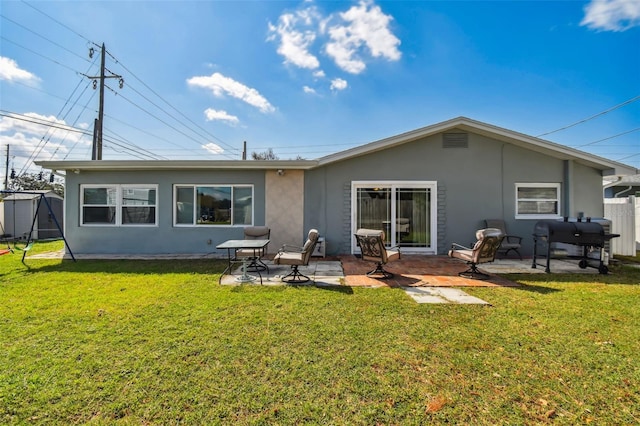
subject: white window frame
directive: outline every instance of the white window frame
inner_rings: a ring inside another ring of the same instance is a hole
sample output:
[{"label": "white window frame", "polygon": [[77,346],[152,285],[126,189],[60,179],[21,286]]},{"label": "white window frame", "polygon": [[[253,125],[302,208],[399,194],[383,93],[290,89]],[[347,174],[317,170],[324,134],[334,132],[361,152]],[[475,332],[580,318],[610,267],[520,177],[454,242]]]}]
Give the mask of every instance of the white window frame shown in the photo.
[{"label": "white window frame", "polygon": [[[173,199],[172,203],[173,217],[172,221],[174,227],[203,227],[210,228],[215,227],[219,228],[228,227],[240,227],[253,226],[255,219],[255,189],[253,184],[216,183],[200,183],[196,184],[191,183],[173,184]],[[209,224],[197,223],[197,192],[195,189],[198,187],[231,187],[231,199],[232,201],[230,214],[231,224]],[[234,223],[234,194],[235,188],[251,188],[251,223]],[[192,223],[177,223],[178,211],[177,194],[178,188],[184,188],[189,187],[194,189],[193,194],[193,219]]]},{"label": "white window frame", "polygon": [[[431,236],[429,246],[422,248],[412,247],[402,248],[402,251],[408,253],[437,254],[438,229],[437,225],[438,197],[437,181],[400,181],[378,180],[372,180],[368,181],[351,181],[351,245],[352,253],[356,254],[360,252],[354,236],[356,232],[357,214],[357,189],[374,187],[385,188],[390,188],[395,195],[395,189],[414,188],[420,189],[427,188],[431,190],[430,217]],[[391,217],[396,217],[396,208],[395,201],[392,201]],[[391,233],[391,246],[396,245],[395,237],[395,233]]]},{"label": "white window frame", "polygon": [[[561,183],[515,183],[515,219],[557,219],[562,217],[562,206],[561,202],[562,198],[561,189]],[[544,214],[540,213],[531,214],[527,213],[520,213],[518,209],[519,201],[527,201],[526,199],[518,199],[518,190],[521,188],[555,188],[557,192],[557,199],[532,199],[528,201],[553,201],[557,203],[557,213]]]},{"label": "white window frame", "polygon": [[[158,219],[159,211],[158,207],[159,203],[158,199],[159,197],[158,188],[158,184],[82,184],[80,187],[80,226],[85,227],[157,227],[159,222]],[[125,191],[133,189],[151,189],[155,190],[156,197],[154,205],[146,205],[143,207],[153,207],[155,212],[154,217],[154,223],[122,223],[122,210],[125,205],[123,202],[123,195]],[[112,188],[116,190],[116,200],[115,205],[106,204],[102,205],[85,205],[84,200],[84,190],[88,188],[103,188],[107,189]],[[114,223],[84,223],[84,208],[89,206],[94,207],[115,207],[115,219]]]}]

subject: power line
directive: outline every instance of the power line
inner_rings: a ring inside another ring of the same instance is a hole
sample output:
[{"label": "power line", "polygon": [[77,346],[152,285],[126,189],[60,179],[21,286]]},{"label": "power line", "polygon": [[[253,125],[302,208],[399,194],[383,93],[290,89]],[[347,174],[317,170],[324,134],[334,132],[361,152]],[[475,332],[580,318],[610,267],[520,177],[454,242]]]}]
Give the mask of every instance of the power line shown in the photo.
[{"label": "power line", "polygon": [[[183,123],[178,120],[161,107],[155,103],[153,102],[141,93],[134,88],[132,88],[133,91],[149,102],[149,103],[157,108],[171,118],[175,120],[179,123],[184,125]],[[184,126],[198,136],[202,138],[207,142],[209,141],[203,135],[198,133],[186,126]],[[234,149],[233,147],[221,141],[217,138],[214,138],[223,144],[225,144],[227,149]]]},{"label": "power line", "polygon": [[237,149],[222,140],[209,132],[193,121],[183,113],[162,97],[155,91],[139,78],[123,64],[119,62],[116,58],[111,55],[114,60],[118,63],[130,74],[147,89],[175,111],[188,121],[203,131],[208,135],[219,142],[225,145],[231,149]]},{"label": "power line", "polygon": [[[73,124],[71,125],[75,127],[79,120],[83,112],[87,110],[89,102],[94,98],[95,92],[94,95],[90,96],[87,100],[87,101],[72,123]],[[54,151],[51,156],[51,159],[53,159],[57,153],[59,149],[67,139],[67,135],[65,135],[65,136],[60,142]],[[77,140],[74,144],[71,149],[73,149],[82,138],[81,136],[81,138]],[[85,86],[85,90],[86,92],[86,88],[89,86]],[[76,106],[77,102],[73,104]],[[84,95],[84,90],[83,93]]]},{"label": "power line", "polygon": [[115,136],[107,137],[105,138],[115,144],[115,139],[123,143],[127,144],[133,148],[127,148],[133,150],[135,147],[135,151],[149,158],[156,159],[161,159],[166,160],[167,158],[158,155],[152,152],[140,147],[129,141],[125,138],[112,131],[111,132]]},{"label": "power line", "polygon": [[34,50],[24,46],[9,39],[3,36],[0,36],[0,38],[25,50],[35,55],[43,58],[47,60],[71,71],[75,73],[80,74],[79,72],[78,72],[74,69],[60,62],[42,54],[35,51]]},{"label": "power line", "polygon": [[[22,114],[14,113],[0,110],[0,116],[44,126],[72,132],[79,133],[84,136],[90,136],[93,134],[87,131],[70,126],[66,126],[60,125],[54,122],[42,119],[26,116]],[[139,158],[145,157],[150,158],[157,159],[158,156],[148,151],[136,146],[125,140],[117,141],[117,139],[111,137],[107,137],[104,139],[111,144],[125,149]],[[31,163],[31,157],[33,157],[33,151],[29,150],[30,156],[25,164]],[[132,146],[130,148],[122,143],[128,143]],[[26,166],[24,166],[19,174],[23,173]]]},{"label": "power line", "polygon": [[[20,174],[22,174],[33,160],[39,155],[51,139],[55,131],[49,131],[52,129],[48,129],[46,133],[42,137],[40,141],[27,161],[23,167],[20,171]],[[67,112],[63,114],[64,109],[69,103],[74,95],[81,85],[82,80],[80,80],[61,108],[56,117],[62,116],[62,120],[66,121],[67,116],[71,112],[72,108],[76,105],[80,97],[86,91],[87,85],[84,90],[73,103],[71,107]],[[66,134],[63,139],[66,139]]]},{"label": "power line", "polygon": [[17,113],[3,110],[0,110],[0,116],[2,116],[18,120],[35,124],[68,131],[88,135],[92,134],[86,130],[73,127],[66,125],[61,125],[55,122],[49,121],[50,120],[39,119],[22,114]]},{"label": "power line", "polygon": [[30,7],[40,13],[58,24],[76,35],[86,41],[86,42],[96,44],[84,36],[63,23],[59,21],[42,11],[38,9],[34,6],[30,4],[23,0],[22,2],[26,5]]},{"label": "power line", "polygon": [[[186,151],[196,151],[200,153],[201,156],[201,145],[198,150],[186,148],[171,141],[170,140],[152,133],[130,124],[123,121],[115,117],[105,113],[105,116],[114,121],[118,122],[123,125],[133,129],[143,134],[145,134],[151,137],[155,140],[163,141],[167,143],[175,146],[181,150]],[[162,148],[153,148],[157,151],[162,151]],[[233,151],[239,152],[238,148]],[[170,149],[164,149],[168,151]]]},{"label": "power line", "polygon": [[[150,112],[138,105],[134,102],[123,95],[117,94],[123,99],[129,103],[147,114],[178,133],[184,136],[189,140],[194,141],[191,137],[182,131],[158,117],[154,115]],[[110,87],[106,86],[108,89],[114,91]],[[230,156],[226,155],[227,157],[231,158]]]},{"label": "power line", "polygon": [[603,115],[608,113],[621,107],[636,101],[640,99],[640,95],[639,95],[624,102],[592,116],[571,124],[555,130],[538,135],[535,137],[540,137],[544,136],[564,130],[586,122]]},{"label": "power line", "polygon": [[0,17],[16,25],[44,40],[81,59],[87,61],[87,59],[79,55],[75,52],[55,42],[49,38],[44,36],[33,30],[1,14],[0,13]]},{"label": "power line", "polygon": [[[105,53],[107,54],[117,63],[148,89],[152,93],[192,124],[197,127],[210,137],[207,137],[186,125],[168,112],[160,107],[134,88],[131,89],[147,101],[192,132],[200,137],[208,143],[213,139],[226,146],[227,150],[231,151],[237,149],[211,134],[197,124],[160,96],[157,92],[152,89],[132,72],[113,55],[105,49]],[[87,42],[100,48],[97,44],[93,42],[86,37],[27,2],[23,1],[23,3],[40,13],[81,38]],[[194,139],[169,124],[138,105],[133,101],[123,97],[127,101],[163,124],[182,134],[190,140]],[[13,43],[36,55],[40,56],[59,65],[64,65],[53,59],[12,41],[8,40]],[[42,38],[47,38],[23,25],[11,20],[16,24]],[[78,74],[86,76],[87,75],[78,72],[67,66],[65,67]],[[69,50],[60,45],[53,43],[67,51]]]},{"label": "power line", "polygon": [[608,140],[616,138],[620,136],[621,136],[635,132],[640,130],[640,127],[621,133],[605,138],[585,144],[581,145],[579,145],[575,148],[579,148],[592,145]]}]

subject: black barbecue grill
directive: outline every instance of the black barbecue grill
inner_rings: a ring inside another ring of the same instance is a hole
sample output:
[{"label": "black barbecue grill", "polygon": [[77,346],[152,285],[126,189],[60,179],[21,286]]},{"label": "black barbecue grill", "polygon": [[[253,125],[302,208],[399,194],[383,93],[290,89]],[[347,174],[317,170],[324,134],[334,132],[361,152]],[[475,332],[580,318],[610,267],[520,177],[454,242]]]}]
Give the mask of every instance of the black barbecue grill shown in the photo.
[{"label": "black barbecue grill", "polygon": [[[545,272],[549,273],[550,269],[549,265],[552,252],[552,244],[557,243],[561,243],[574,245],[582,247],[582,256],[580,256],[579,267],[583,269],[589,266],[596,267],[601,274],[608,274],[608,268],[604,263],[604,247],[606,242],[615,237],[619,237],[619,234],[607,234],[604,228],[600,223],[594,222],[588,217],[585,222],[580,219],[573,221],[565,217],[563,221],[549,220],[542,220],[537,222],[534,228],[534,248],[532,269],[537,267],[536,258],[545,256],[545,254],[538,254],[539,247],[546,251],[546,267]],[[596,252],[599,256],[597,266],[592,266],[589,262],[589,254]]]}]

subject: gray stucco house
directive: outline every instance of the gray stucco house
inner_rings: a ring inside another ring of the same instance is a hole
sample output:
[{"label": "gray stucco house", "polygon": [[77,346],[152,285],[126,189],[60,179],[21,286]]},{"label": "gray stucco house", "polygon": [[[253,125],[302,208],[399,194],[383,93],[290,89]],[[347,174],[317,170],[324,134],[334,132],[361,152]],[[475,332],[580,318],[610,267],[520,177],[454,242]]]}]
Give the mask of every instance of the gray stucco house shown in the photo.
[{"label": "gray stucco house", "polygon": [[474,239],[475,230],[484,227],[484,219],[504,218],[510,233],[524,236],[522,254],[531,254],[533,225],[540,219],[582,215],[595,218],[603,217],[602,177],[638,174],[638,169],[567,147],[467,118],[460,117],[313,160],[257,161],[42,161],[38,165],[66,175],[65,214],[65,235],[74,253],[129,253],[133,254],[214,253],[216,245],[228,240],[242,238],[244,226],[265,224],[271,228],[270,253],[284,243],[301,244],[309,228],[317,228],[325,239],[327,255],[346,254],[356,252],[353,234],[360,227],[386,229],[388,244],[401,245],[404,253],[445,254],[452,242],[469,243]]}]

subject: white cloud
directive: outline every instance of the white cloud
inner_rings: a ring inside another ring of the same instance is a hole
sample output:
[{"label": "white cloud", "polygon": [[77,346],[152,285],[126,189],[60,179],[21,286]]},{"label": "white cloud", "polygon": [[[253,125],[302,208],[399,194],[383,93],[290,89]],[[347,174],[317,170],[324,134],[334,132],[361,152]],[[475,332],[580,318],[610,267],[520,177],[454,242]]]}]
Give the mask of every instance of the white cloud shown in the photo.
[{"label": "white cloud", "polygon": [[398,61],[401,57],[401,52],[397,49],[401,41],[390,31],[389,27],[392,17],[383,13],[380,7],[362,0],[359,5],[351,7],[348,11],[338,15],[344,22],[337,25],[329,26],[327,31],[331,40],[325,47],[327,54],[333,58],[338,66],[347,72],[355,74],[361,73],[366,68],[366,64],[361,55],[365,46],[374,58],[381,57],[391,61]]},{"label": "white cloud", "polygon": [[233,125],[240,123],[238,117],[229,114],[225,111],[221,110],[216,110],[209,108],[204,111],[204,113],[207,121],[220,121],[227,122]]},{"label": "white cloud", "polygon": [[225,150],[218,145],[214,143],[209,143],[205,145],[202,145],[202,148],[208,151],[213,154],[222,154]]},{"label": "white cloud", "polygon": [[585,8],[585,15],[580,25],[586,26],[592,29],[608,31],[624,31],[636,26],[640,26],[640,1],[636,0],[592,0]]},{"label": "white cloud", "polygon": [[187,79],[188,84],[195,87],[200,87],[211,90],[216,97],[221,97],[225,94],[243,101],[257,108],[264,113],[274,112],[275,108],[271,105],[267,99],[261,95],[258,91],[219,73],[215,73],[210,76],[198,76]]},{"label": "white cloud", "polygon": [[[67,147],[78,144],[90,146],[91,142],[91,136],[80,133],[66,124],[64,120],[60,120],[53,116],[46,116],[35,113],[27,113],[22,115],[16,114],[10,114],[4,117],[0,117],[0,146],[11,145],[11,153],[19,162],[28,160],[32,153],[38,152],[37,159],[49,160],[58,158],[69,151]],[[79,128],[86,128],[86,124],[81,124]],[[47,141],[44,145],[42,140]]]},{"label": "white cloud", "polygon": [[27,71],[22,69],[18,66],[17,62],[12,59],[6,57],[0,56],[0,80],[14,81],[31,82],[38,82],[40,79],[33,74]]},{"label": "white cloud", "polygon": [[[77,130],[67,125],[64,120],[59,120],[55,117],[51,115],[49,116],[38,114],[34,112],[29,112],[25,114],[10,114],[5,117],[0,117],[0,133],[24,133],[30,135],[35,135],[41,138],[45,136],[50,137],[58,137],[78,141],[83,136]],[[86,129],[86,124],[81,126]]]},{"label": "white cloud", "polygon": [[316,56],[309,52],[309,48],[316,39],[316,34],[313,30],[307,29],[298,29],[297,26],[309,26],[314,23],[316,15],[315,8],[311,7],[294,13],[287,13],[280,16],[277,25],[269,24],[269,29],[270,35],[267,40],[274,40],[279,36],[280,43],[276,52],[285,58],[285,63],[290,63],[301,68],[308,69],[317,69],[320,65],[319,61]]},{"label": "white cloud", "polygon": [[340,91],[346,89],[348,85],[347,81],[344,80],[340,78],[335,78],[337,79],[332,80],[330,88],[333,90]]},{"label": "white cloud", "polygon": [[296,12],[284,13],[279,17],[276,25],[270,23],[268,41],[279,40],[277,52],[285,58],[284,62],[304,69],[315,70],[314,77],[325,77],[324,71],[318,70],[321,66],[319,56],[311,51],[315,43],[321,45],[325,53],[344,71],[355,74],[363,72],[367,66],[367,60],[371,58],[383,58],[393,62],[401,59],[401,53],[398,48],[400,41],[390,30],[391,16],[384,14],[379,6],[374,5],[372,0],[362,0],[356,5],[344,12],[322,17],[316,6],[309,6]]},{"label": "white cloud", "polygon": [[305,93],[312,94],[316,94],[316,90],[310,87],[305,85],[304,87],[303,85],[303,90]]}]

